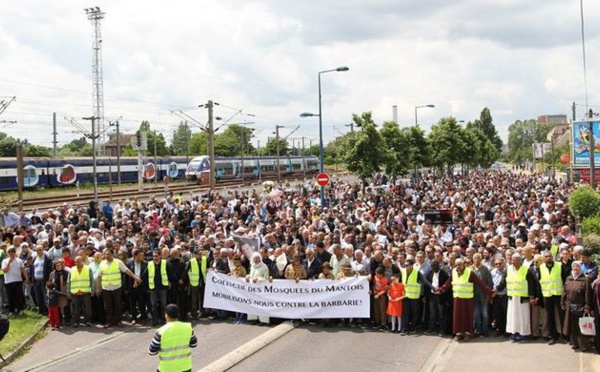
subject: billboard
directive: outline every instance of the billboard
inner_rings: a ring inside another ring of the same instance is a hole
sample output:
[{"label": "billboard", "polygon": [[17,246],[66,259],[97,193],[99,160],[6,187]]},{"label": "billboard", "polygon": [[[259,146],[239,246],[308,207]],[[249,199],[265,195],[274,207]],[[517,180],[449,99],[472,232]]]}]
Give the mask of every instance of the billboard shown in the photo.
[{"label": "billboard", "polygon": [[551,152],[551,143],[534,143],[533,146],[534,159],[542,159],[545,154]]},{"label": "billboard", "polygon": [[[589,143],[590,135],[590,122],[586,121],[580,122],[573,122],[573,167],[589,167],[590,161]],[[595,148],[594,154],[595,164],[600,164],[600,121],[593,121],[592,124]]]}]

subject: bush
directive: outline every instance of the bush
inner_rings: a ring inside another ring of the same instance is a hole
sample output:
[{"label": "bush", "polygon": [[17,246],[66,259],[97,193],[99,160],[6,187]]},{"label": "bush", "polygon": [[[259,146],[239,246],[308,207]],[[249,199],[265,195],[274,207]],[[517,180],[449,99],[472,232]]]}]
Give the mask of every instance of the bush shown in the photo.
[{"label": "bush", "polygon": [[591,249],[593,254],[600,254],[600,235],[593,233],[590,234],[583,237],[583,245],[586,249],[587,248]]},{"label": "bush", "polygon": [[600,216],[592,216],[594,217],[589,217],[583,220],[582,223],[582,232],[584,236],[586,236],[590,234],[594,234],[600,236]]},{"label": "bush", "polygon": [[582,221],[589,217],[600,215],[600,195],[587,185],[574,190],[569,197],[569,207],[573,216],[580,217]]}]

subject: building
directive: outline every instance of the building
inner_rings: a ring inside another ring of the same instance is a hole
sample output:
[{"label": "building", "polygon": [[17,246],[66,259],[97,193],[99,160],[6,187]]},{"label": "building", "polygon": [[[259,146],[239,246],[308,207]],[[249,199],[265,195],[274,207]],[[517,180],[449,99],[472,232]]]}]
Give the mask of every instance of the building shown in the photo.
[{"label": "building", "polygon": [[537,121],[540,123],[558,125],[562,124],[567,125],[568,123],[567,115],[562,114],[558,114],[556,115],[544,115],[538,116]]},{"label": "building", "polygon": [[[105,150],[105,156],[112,157],[117,157],[117,138],[116,134],[109,134],[109,140],[104,144]],[[126,145],[131,142],[131,138],[136,136],[134,134],[120,134],[118,144],[119,150],[119,155],[122,156]]]}]

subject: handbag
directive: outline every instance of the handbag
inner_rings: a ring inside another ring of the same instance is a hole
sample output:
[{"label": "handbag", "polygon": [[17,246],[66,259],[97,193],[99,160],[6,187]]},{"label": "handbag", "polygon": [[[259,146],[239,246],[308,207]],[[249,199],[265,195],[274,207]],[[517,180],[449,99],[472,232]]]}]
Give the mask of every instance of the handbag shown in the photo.
[{"label": "handbag", "polygon": [[582,335],[591,336],[595,336],[596,334],[595,326],[594,322],[594,318],[586,315],[580,318],[579,319],[579,327]]},{"label": "handbag", "polygon": [[578,317],[582,317],[584,313],[584,306],[582,305],[575,304],[571,303],[570,305],[569,303],[569,310],[570,314],[574,315]]}]

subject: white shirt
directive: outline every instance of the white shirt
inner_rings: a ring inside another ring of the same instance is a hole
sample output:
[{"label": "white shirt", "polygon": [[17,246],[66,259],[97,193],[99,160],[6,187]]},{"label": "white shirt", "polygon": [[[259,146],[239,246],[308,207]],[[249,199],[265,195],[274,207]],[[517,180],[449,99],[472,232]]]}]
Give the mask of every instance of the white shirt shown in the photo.
[{"label": "white shirt", "polygon": [[[22,260],[16,257],[15,257],[8,269],[4,271],[5,284],[17,282],[22,282],[21,269],[25,268]],[[11,258],[5,258],[2,262],[2,268],[6,265]]]},{"label": "white shirt", "polygon": [[439,288],[439,271],[437,272],[433,272],[432,280],[431,282],[433,289],[432,288],[432,293]]}]

